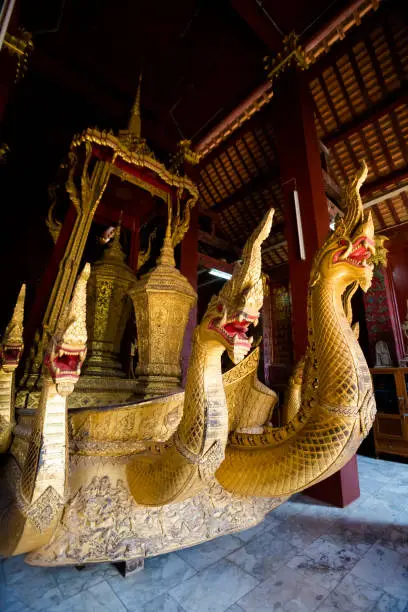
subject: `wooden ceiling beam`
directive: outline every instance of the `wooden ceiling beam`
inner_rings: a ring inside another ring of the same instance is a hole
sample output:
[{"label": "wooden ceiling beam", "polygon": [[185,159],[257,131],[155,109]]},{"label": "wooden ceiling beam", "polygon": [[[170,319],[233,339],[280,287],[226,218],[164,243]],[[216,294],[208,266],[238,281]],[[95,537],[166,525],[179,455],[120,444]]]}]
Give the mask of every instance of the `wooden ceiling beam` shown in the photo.
[{"label": "wooden ceiling beam", "polygon": [[261,3],[253,2],[248,2],[248,0],[232,0],[231,3],[233,7],[241,17],[258,37],[263,42],[272,50],[279,50],[282,46],[282,37],[267,17]]},{"label": "wooden ceiling beam", "polygon": [[235,245],[234,246],[231,242],[217,236],[209,234],[210,233],[200,230],[199,229],[198,236],[198,241],[208,245],[219,249],[224,251],[228,253],[232,253],[237,256],[240,256],[241,253],[241,249]]},{"label": "wooden ceiling beam", "polygon": [[[236,143],[248,133],[258,126],[263,127],[269,116],[269,106],[266,105],[246,121],[216,146],[209,151],[199,162],[199,169],[203,168],[217,159],[222,152],[228,148],[236,145]],[[198,149],[194,147],[196,151]]]},{"label": "wooden ceiling beam", "polygon": [[329,68],[342,57],[351,51],[353,46],[357,43],[361,41],[364,36],[370,35],[374,28],[383,22],[387,17],[389,10],[388,2],[379,5],[377,10],[366,16],[360,25],[352,30],[345,36],[343,40],[336,42],[328,53],[324,55],[313,64],[310,67],[305,74],[309,81],[314,79],[321,75],[323,71]]},{"label": "wooden ceiling beam", "polygon": [[222,271],[232,274],[233,268],[233,264],[222,260],[211,257],[203,253],[198,253],[198,263],[203,267],[208,269],[215,268]]},{"label": "wooden ceiling beam", "polygon": [[330,149],[339,142],[342,142],[357,132],[361,132],[364,127],[376,121],[385,115],[388,114],[401,105],[408,103],[408,82],[404,81],[403,85],[398,89],[394,91],[346,123],[334,132],[323,137],[323,143]]},{"label": "wooden ceiling beam", "polygon": [[361,194],[364,196],[370,194],[375,191],[383,189],[393,184],[397,185],[400,182],[408,178],[408,166],[403,166],[405,167],[399,168],[388,174],[379,177],[373,181],[363,185],[361,189]]},{"label": "wooden ceiling beam", "polygon": [[234,193],[212,207],[212,210],[218,212],[222,212],[227,210],[235,204],[256,193],[267,187],[272,182],[280,179],[280,171],[278,167],[270,169],[266,172],[261,173],[251,181],[245,184]]}]

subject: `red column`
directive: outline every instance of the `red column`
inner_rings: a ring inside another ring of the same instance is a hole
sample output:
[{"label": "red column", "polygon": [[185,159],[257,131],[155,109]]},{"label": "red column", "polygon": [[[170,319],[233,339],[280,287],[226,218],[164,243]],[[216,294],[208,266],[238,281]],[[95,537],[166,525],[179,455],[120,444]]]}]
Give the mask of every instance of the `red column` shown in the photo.
[{"label": "red column", "polygon": [[[319,145],[315,124],[313,101],[307,83],[307,73],[297,73],[292,71],[279,78],[274,98],[273,115],[278,147],[278,153],[284,197],[285,235],[288,242],[289,270],[292,313],[294,357],[296,361],[304,354],[307,346],[307,294],[309,278],[313,257],[326,238],[329,228],[328,210],[323,182]],[[341,471],[306,491],[320,500],[343,507],[359,496],[359,489],[357,463],[354,457]],[[293,192],[295,185],[299,195],[300,208],[306,258],[300,258]]]},{"label": "red column", "polygon": [[[198,207],[196,206],[192,209],[189,229],[186,234],[181,244],[181,250],[180,271],[187,279],[191,284],[195,290],[197,290],[198,252]],[[182,380],[184,385],[187,372],[188,363],[190,357],[193,333],[197,323],[197,307],[195,307],[191,310],[185,333],[182,351]]]},{"label": "red column", "polygon": [[273,339],[272,316],[271,293],[271,284],[268,276],[262,310],[263,336],[263,343],[262,341],[263,351],[264,379],[267,386],[271,385],[270,376],[270,367],[273,360]]},{"label": "red column", "polygon": [[45,270],[38,288],[33,306],[30,312],[28,320],[24,328],[24,340],[26,348],[30,345],[36,331],[39,327],[45,312],[51,291],[54,283],[57,276],[60,263],[65,253],[66,248],[77,217],[77,211],[71,203],[65,216],[61,230],[47,266]]},{"label": "red column", "polygon": [[[316,132],[312,98],[303,74],[289,73],[277,83],[277,92],[274,98],[273,115],[278,147],[278,153],[285,206],[285,236],[288,242],[290,289],[292,300],[293,342],[295,362],[305,353],[307,343],[306,307],[308,282],[313,256],[326,238],[329,227],[328,211],[322,176],[318,138]],[[306,261],[300,259],[293,190],[298,190],[306,255]]]},{"label": "red column", "polygon": [[406,318],[408,314],[408,231],[401,228],[394,234],[389,236],[390,240],[385,246],[389,249],[388,262],[386,273],[387,288],[389,293],[389,305],[391,318],[396,342],[398,357],[401,358],[405,356],[406,352],[406,341],[402,331],[401,324]]}]

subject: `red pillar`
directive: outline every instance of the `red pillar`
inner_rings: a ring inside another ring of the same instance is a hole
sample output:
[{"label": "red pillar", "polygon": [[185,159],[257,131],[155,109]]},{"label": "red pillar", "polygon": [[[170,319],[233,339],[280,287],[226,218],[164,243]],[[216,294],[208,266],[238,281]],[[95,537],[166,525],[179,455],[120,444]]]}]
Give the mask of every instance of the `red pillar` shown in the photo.
[{"label": "red pillar", "polygon": [[271,285],[269,276],[266,283],[266,290],[264,294],[264,298],[262,310],[263,338],[263,354],[264,376],[265,384],[269,387],[271,383],[270,378],[270,366],[274,359],[273,350],[273,339],[272,316],[271,291]]},{"label": "red pillar", "polygon": [[30,345],[34,337],[35,332],[39,327],[45,312],[52,288],[58,273],[59,266],[61,261],[64,256],[67,245],[77,217],[76,209],[71,203],[68,209],[59,235],[46,268],[43,275],[39,286],[37,290],[35,300],[24,329],[24,341],[26,348]]},{"label": "red pillar", "polygon": [[[278,147],[278,155],[284,196],[285,236],[288,242],[289,270],[292,311],[293,337],[293,348],[295,361],[302,357],[307,347],[307,294],[309,278],[313,257],[324,241],[329,230],[329,215],[323,183],[319,144],[315,124],[313,101],[307,83],[307,73],[290,72],[279,77],[274,98],[273,115]],[[359,496],[359,488],[357,463],[355,458],[341,470],[318,485],[306,490],[319,500],[343,507]],[[300,254],[293,191],[296,186],[299,196],[300,208],[306,258],[302,261]]]},{"label": "red pillar", "polygon": [[[198,208],[196,205],[191,212],[191,216],[189,229],[181,242],[181,250],[180,271],[188,280],[195,290],[197,290],[198,252]],[[190,357],[193,333],[197,323],[197,306],[195,305],[191,310],[185,333],[182,351],[182,380],[184,385],[187,372],[188,363]]]},{"label": "red pillar", "polygon": [[388,258],[388,264],[386,268],[386,278],[389,301],[389,307],[396,343],[398,358],[400,359],[405,356],[407,349],[407,345],[401,327],[401,323],[405,321],[408,315],[408,230],[401,228],[392,235],[389,235],[389,241],[384,245],[389,249]]},{"label": "red pillar", "polygon": [[[290,288],[292,303],[293,337],[293,346],[295,361],[302,357],[307,347],[307,333],[306,314],[307,292],[312,259],[326,237],[329,229],[329,217],[323,182],[319,145],[315,125],[313,102],[304,74],[289,73],[279,80],[272,110],[277,139],[279,163],[284,196],[285,234],[288,245]],[[306,256],[304,262],[300,257],[293,191],[295,187],[298,191]]]}]

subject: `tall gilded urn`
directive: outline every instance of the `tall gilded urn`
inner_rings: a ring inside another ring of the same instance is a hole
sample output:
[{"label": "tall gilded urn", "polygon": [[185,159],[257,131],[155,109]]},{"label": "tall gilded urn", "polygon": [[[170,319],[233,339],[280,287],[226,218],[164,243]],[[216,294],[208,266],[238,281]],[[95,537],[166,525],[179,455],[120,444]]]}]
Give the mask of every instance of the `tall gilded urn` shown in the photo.
[{"label": "tall gilded urn", "polygon": [[121,228],[119,223],[112,241],[105,251],[101,259],[92,265],[91,275],[88,281],[87,312],[88,351],[84,369],[86,376],[115,377],[123,378],[127,376],[120,359],[120,349],[125,327],[129,317],[132,305],[129,296],[129,289],[135,285],[136,279],[134,272],[125,262],[125,256],[120,243],[120,234]]},{"label": "tall gilded urn", "polygon": [[181,376],[181,351],[186,327],[191,309],[196,303],[197,295],[190,283],[175,266],[174,253],[169,227],[168,226],[157,266],[141,278],[130,291],[134,306],[136,320],[138,351],[138,364],[136,368],[137,392],[149,397],[173,392],[180,386]]}]

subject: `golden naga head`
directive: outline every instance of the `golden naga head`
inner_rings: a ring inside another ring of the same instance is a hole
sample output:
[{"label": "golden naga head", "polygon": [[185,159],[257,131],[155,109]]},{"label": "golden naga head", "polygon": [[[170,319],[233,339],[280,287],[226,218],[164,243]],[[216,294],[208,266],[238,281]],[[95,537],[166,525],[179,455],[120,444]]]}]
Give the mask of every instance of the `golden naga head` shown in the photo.
[{"label": "golden naga head", "polygon": [[212,298],[203,319],[198,328],[198,332],[202,341],[214,341],[220,343],[227,351],[230,358],[235,364],[240,362],[247,354],[251,347],[253,338],[247,336],[249,326],[258,324],[259,314],[263,301],[262,257],[261,248],[263,242],[268,236],[271,229],[274,209],[270,209],[247,241],[243,250],[242,260],[235,265],[232,277],[223,287],[218,296]]},{"label": "golden naga head", "polygon": [[21,287],[13,313],[12,317],[5,331],[0,347],[0,363],[4,371],[8,372],[12,372],[17,368],[23,349],[23,329],[24,307],[26,288],[25,283]]},{"label": "golden naga head", "polygon": [[371,211],[365,216],[359,191],[367,175],[367,166],[363,161],[360,168],[346,187],[343,196],[343,203],[344,217],[337,222],[335,230],[328,238],[316,256],[313,266],[311,278],[313,286],[319,278],[334,282],[345,288],[352,283],[357,282],[364,291],[368,290],[371,285],[374,265],[373,258],[375,258],[377,241],[374,235],[374,226]]},{"label": "golden naga head", "polygon": [[86,345],[87,339],[86,316],[86,290],[91,268],[87,262],[76,283],[72,298],[51,342],[45,356],[44,363],[57,387],[57,391],[62,395],[68,395],[73,389],[81,373],[81,368],[86,356],[87,349]]}]

